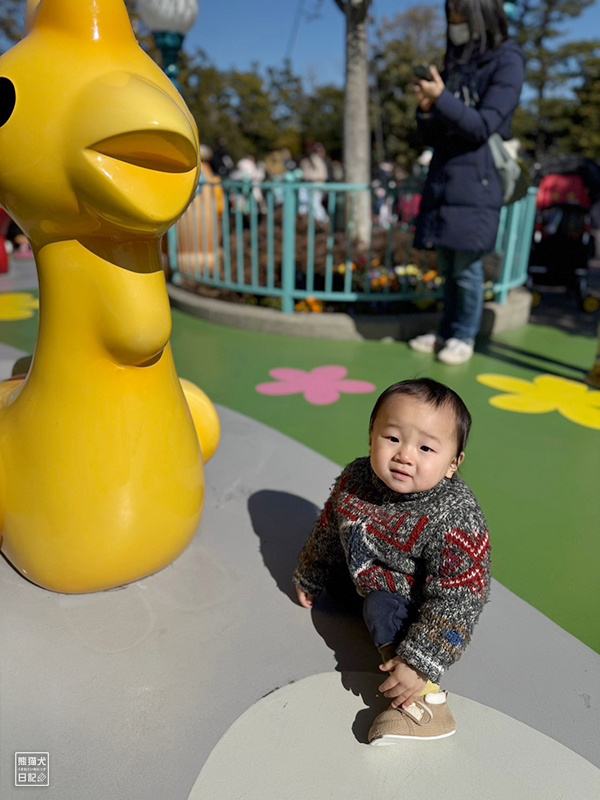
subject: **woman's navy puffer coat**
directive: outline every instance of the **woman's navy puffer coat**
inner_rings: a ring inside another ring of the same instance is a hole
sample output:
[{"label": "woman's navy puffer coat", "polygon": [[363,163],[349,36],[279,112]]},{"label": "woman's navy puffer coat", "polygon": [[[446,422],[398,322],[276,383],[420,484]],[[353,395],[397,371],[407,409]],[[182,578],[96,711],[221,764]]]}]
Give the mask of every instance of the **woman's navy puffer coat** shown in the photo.
[{"label": "woman's navy puffer coat", "polygon": [[448,77],[444,76],[446,87],[428,115],[418,111],[418,124],[425,143],[434,148],[416,227],[415,246],[419,248],[445,247],[457,250],[489,252],[494,250],[503,198],[502,185],[487,142],[490,135],[497,132],[506,140],[510,138],[512,117],[518,103],[524,79],[525,59],[519,46],[509,38],[498,47],[460,67]]}]

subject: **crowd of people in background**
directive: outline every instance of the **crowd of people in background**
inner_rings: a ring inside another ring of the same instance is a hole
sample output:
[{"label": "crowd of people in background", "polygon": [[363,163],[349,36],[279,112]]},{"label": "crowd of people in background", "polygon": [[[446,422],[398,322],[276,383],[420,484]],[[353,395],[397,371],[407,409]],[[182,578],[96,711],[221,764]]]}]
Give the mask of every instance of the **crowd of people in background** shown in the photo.
[{"label": "crowd of people in background", "polygon": [[[321,142],[309,142],[302,155],[293,155],[287,147],[273,151],[260,158],[248,153],[235,163],[228,149],[226,139],[220,138],[214,148],[202,145],[202,159],[204,165],[204,173],[221,180],[248,181],[254,186],[252,191],[262,214],[266,211],[263,194],[260,188],[260,183],[282,181],[289,175],[297,182],[316,184],[315,188],[299,189],[298,214],[308,214],[311,208],[316,223],[325,224],[329,222],[326,193],[319,185],[344,182],[344,168],[341,162],[330,157]],[[420,197],[433,151],[426,148],[417,159],[410,171],[391,161],[382,161],[374,166],[371,183],[374,195],[373,210],[373,225],[387,228],[400,219],[414,220],[418,212]],[[411,198],[404,204],[399,199],[399,189]],[[282,202],[283,195],[281,190],[275,190],[276,202]]]},{"label": "crowd of people in background", "polygon": [[283,148],[271,152],[259,159],[253,154],[245,155],[235,163],[228,149],[226,140],[221,137],[214,148],[207,146],[205,150],[205,158],[209,163],[214,175],[222,179],[242,180],[247,179],[257,182],[281,179],[287,174],[292,173],[296,179],[315,182],[342,181],[344,175],[341,163],[330,158],[320,142],[309,142],[303,154],[293,155],[289,149]]},{"label": "crowd of people in background", "polygon": [[[414,249],[436,251],[438,272],[444,277],[444,310],[438,330],[415,337],[408,343],[415,351],[432,354],[445,364],[459,365],[472,357],[484,306],[484,258],[494,252],[502,207],[508,202],[503,179],[491,144],[496,136],[514,163],[518,163],[520,141],[511,138],[511,120],[518,105],[525,76],[525,56],[516,41],[510,38],[503,0],[449,0],[446,4],[447,47],[443,65],[414,65],[414,90],[418,104],[417,121],[421,140],[427,147],[407,170],[395,162],[384,160],[375,165],[371,178],[373,229],[389,229],[400,224],[414,227]],[[248,186],[232,192],[232,207],[248,212],[266,214],[267,204],[260,184],[282,182],[272,193],[277,205],[283,204],[286,176],[300,184],[297,192],[298,214],[312,218],[317,225],[332,225],[335,232],[338,228],[332,217],[334,186],[328,191],[327,184],[345,182],[344,166],[330,157],[321,142],[307,142],[301,155],[282,149],[269,153],[261,160],[251,153],[235,162],[221,138],[211,152],[207,147],[203,155],[215,178],[247,182]]]}]

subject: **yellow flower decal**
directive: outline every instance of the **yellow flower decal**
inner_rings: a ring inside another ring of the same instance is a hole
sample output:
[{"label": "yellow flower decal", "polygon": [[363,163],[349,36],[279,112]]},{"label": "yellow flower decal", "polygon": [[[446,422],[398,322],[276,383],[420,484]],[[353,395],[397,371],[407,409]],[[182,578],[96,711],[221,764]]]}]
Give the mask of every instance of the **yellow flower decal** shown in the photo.
[{"label": "yellow flower decal", "polygon": [[549,375],[538,376],[532,382],[498,374],[484,374],[477,377],[479,383],[508,393],[492,397],[489,402],[493,406],[503,410],[528,414],[538,414],[556,411],[574,423],[600,431],[600,391],[590,391],[584,384],[563,378]]},{"label": "yellow flower decal", "polygon": [[34,311],[39,308],[39,300],[29,293],[8,293],[4,294],[0,294],[0,321],[11,321],[27,319],[34,316]]}]

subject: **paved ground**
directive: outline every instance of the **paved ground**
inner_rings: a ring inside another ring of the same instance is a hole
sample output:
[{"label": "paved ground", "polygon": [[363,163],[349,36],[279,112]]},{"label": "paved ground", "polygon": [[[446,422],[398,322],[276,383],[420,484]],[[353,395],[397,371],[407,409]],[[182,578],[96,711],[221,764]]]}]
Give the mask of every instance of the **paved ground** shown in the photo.
[{"label": "paved ground", "polygon": [[[189,800],[213,797],[259,800],[269,798],[329,798],[395,800],[400,796],[423,800],[439,795],[448,800],[462,800],[466,797],[484,797],[488,800],[503,800],[508,796],[532,800],[554,798],[598,798],[599,772],[587,762],[511,718],[482,705],[454,696],[453,707],[463,724],[460,734],[428,746],[420,742],[404,742],[400,748],[368,748],[357,742],[351,731],[365,711],[361,697],[347,691],[339,677],[331,673],[313,676],[266,697],[250,709],[232,727],[212,753],[195,786]],[[354,677],[368,685],[371,675],[359,674]],[[294,728],[294,737],[282,735],[284,731]]]},{"label": "paved ground", "polygon": [[[600,652],[600,591],[595,567],[600,560],[600,539],[596,534],[600,512],[597,477],[600,472],[600,420],[592,405],[599,394],[590,392],[562,401],[561,392],[571,390],[563,380],[581,382],[597,351],[593,323],[576,309],[547,306],[545,313],[561,313],[562,325],[533,324],[481,343],[472,362],[457,368],[445,367],[426,356],[414,353],[403,343],[311,341],[238,330],[207,323],[174,310],[173,349],[179,373],[204,388],[215,401],[269,425],[342,465],[367,451],[367,422],[376,394],[396,380],[426,374],[449,384],[463,396],[474,417],[473,431],[462,473],[480,500],[491,526],[494,549],[494,574],[504,585],[591,647]],[[303,393],[269,397],[257,391],[257,386],[274,381],[269,372],[280,367],[306,371],[308,380],[313,369],[332,364],[347,370],[347,378],[371,383],[374,389],[366,394],[341,394],[336,403],[315,406]],[[492,406],[489,401],[504,392],[478,382],[483,374],[532,382],[544,375],[559,379],[557,383],[535,388],[564,409],[541,414],[530,413],[532,398],[525,398],[527,407],[516,414]],[[31,354],[37,336],[37,311],[27,319],[0,323],[0,341]],[[0,279],[0,292],[36,283],[32,265],[20,264]],[[584,426],[569,416],[573,408],[597,416]]]},{"label": "paved ground", "polygon": [[[43,797],[57,800],[186,800],[198,778],[191,800],[282,800],[380,797],[355,779],[357,765],[365,765],[367,784],[386,787],[383,798],[398,797],[405,777],[418,770],[420,797],[438,795],[443,770],[444,797],[457,797],[457,764],[468,768],[470,785],[491,787],[483,796],[496,800],[508,786],[514,798],[598,800],[590,787],[600,788],[600,713],[596,696],[600,678],[600,657],[497,582],[467,654],[445,677],[459,728],[452,742],[434,746],[433,760],[424,771],[422,751],[414,746],[376,755],[365,744],[369,725],[381,706],[377,655],[361,619],[324,598],[311,613],[296,604],[290,579],[296,556],[339,467],[280,433],[245,416],[220,407],[224,436],[219,452],[207,466],[207,503],[199,533],[184,554],[164,571],[115,591],[77,596],[52,593],[24,581],[5,561],[0,561],[2,680],[0,684],[0,797],[18,800],[21,790],[13,785],[12,762],[16,750],[50,752],[51,782]],[[502,762],[511,765],[501,783],[497,772]],[[444,759],[456,765],[449,773]]]},{"label": "paved ground", "polygon": [[[586,313],[581,310],[577,298],[566,292],[560,290],[555,292],[542,294],[541,298],[542,302],[532,310],[531,323],[535,325],[551,326],[572,333],[585,336],[595,336],[599,317],[598,313]],[[600,298],[600,260],[590,261],[589,282],[589,291],[591,295]]]},{"label": "paved ground", "polygon": [[[451,370],[411,351],[403,344],[315,342],[236,331],[174,313],[173,347],[180,375],[194,380],[223,406],[224,444],[207,469],[207,506],[199,535],[185,554],[164,572],[119,591],[75,597],[57,596],[26,583],[4,562],[0,563],[1,650],[0,795],[12,798],[12,761],[16,750],[51,751],[53,768],[48,800],[186,799],[198,777],[194,798],[241,796],[227,780],[232,742],[247,739],[266,708],[259,700],[280,687],[292,692],[289,716],[275,691],[268,742],[280,742],[289,759],[279,765],[287,794],[270,794],[279,751],[264,746],[254,767],[265,775],[264,786],[246,786],[248,799],[275,800],[305,796],[288,776],[306,773],[305,750],[283,747],[298,730],[298,696],[290,682],[315,677],[307,703],[306,731],[322,724],[314,710],[322,679],[330,686],[335,718],[355,715],[354,742],[359,746],[377,703],[375,686],[361,675],[377,666],[360,622],[324,603],[310,615],[291,601],[289,577],[297,553],[339,467],[366,450],[368,416],[377,392],[395,380],[425,373],[451,384],[465,399],[476,420],[463,473],[476,492],[489,519],[494,548],[494,591],[468,653],[446,676],[464,732],[452,740],[457,758],[468,758],[468,739],[488,718],[505,746],[507,737],[540,764],[553,764],[559,774],[572,775],[570,786],[536,793],[515,762],[507,788],[514,797],[600,798],[600,773],[577,761],[577,754],[600,767],[600,661],[598,567],[600,434],[595,393],[585,391],[581,380],[596,351],[592,332],[577,325],[570,331],[538,323],[481,345],[471,364]],[[38,315],[29,299],[12,299],[0,296],[0,334],[0,367],[6,375],[15,357],[34,350]],[[410,754],[404,751],[379,762],[373,774],[390,796],[397,796],[397,757],[406,767]],[[0,279],[0,292],[25,292],[36,284],[30,265],[21,263]],[[347,378],[373,386],[366,394],[345,393],[340,372],[313,373],[316,368],[334,365],[347,370]],[[352,770],[338,769],[343,795],[353,799]],[[294,394],[266,395],[256,388],[275,382]],[[495,396],[512,393],[512,412],[490,404]],[[470,760],[476,780],[492,779],[481,761]],[[342,388],[335,403],[317,404],[334,390]],[[242,766],[257,751],[239,752]],[[336,732],[344,742],[349,732],[340,724]],[[559,410],[536,413],[546,402]],[[439,789],[432,772],[431,796]],[[298,371],[269,374],[280,367]],[[419,771],[420,755],[409,768]]]}]

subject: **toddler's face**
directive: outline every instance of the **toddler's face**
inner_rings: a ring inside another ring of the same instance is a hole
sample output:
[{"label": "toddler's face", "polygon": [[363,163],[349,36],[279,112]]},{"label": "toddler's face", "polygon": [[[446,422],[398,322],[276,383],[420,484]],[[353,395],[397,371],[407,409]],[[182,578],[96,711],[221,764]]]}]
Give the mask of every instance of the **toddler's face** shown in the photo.
[{"label": "toddler's face", "polygon": [[377,415],[371,435],[370,448],[371,465],[376,475],[392,490],[402,494],[427,491],[432,488],[445,477],[451,478],[464,458],[464,453],[456,455],[456,421],[454,413],[448,406],[437,408],[409,395],[392,395],[384,404]]}]

